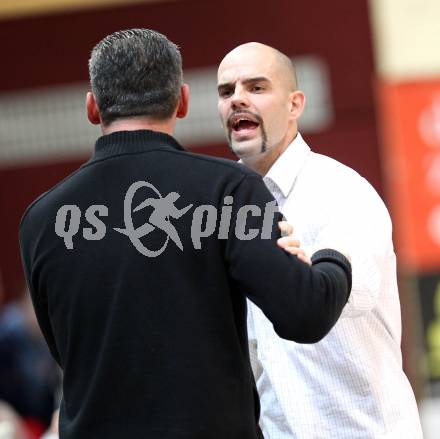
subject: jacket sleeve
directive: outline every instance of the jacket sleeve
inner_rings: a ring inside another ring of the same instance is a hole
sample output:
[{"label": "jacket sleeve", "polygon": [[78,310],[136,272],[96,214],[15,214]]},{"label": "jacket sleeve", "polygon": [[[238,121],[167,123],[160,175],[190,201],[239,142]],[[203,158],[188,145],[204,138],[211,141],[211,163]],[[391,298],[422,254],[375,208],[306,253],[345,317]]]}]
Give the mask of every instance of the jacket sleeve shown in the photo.
[{"label": "jacket sleeve", "polygon": [[[266,210],[273,202],[273,198],[259,176],[247,175],[234,190],[232,219],[229,238],[226,247],[226,257],[229,264],[230,274],[238,289],[260,308],[273,325],[275,330],[280,337],[300,343],[313,343],[322,339],[336,323],[349,296],[351,287],[351,265],[342,254],[332,250],[318,252],[312,259],[311,267],[279,248],[275,242],[279,237],[278,222],[281,218],[280,214],[273,215],[270,224],[270,233],[265,235],[262,231],[267,224]],[[257,206],[248,211],[245,229],[250,237],[255,230],[260,230],[259,235],[251,239],[243,239],[243,235],[236,232],[242,230],[240,224],[240,209],[244,206]]]},{"label": "jacket sleeve", "polygon": [[35,228],[31,228],[24,217],[20,225],[19,238],[22,263],[28,288],[31,296],[38,323],[52,355],[56,362],[62,367],[59,353],[55,341],[49,316],[48,305],[44,295],[38,293],[39,289],[39,279],[38,264],[36,263],[35,250],[36,243],[35,235],[39,233]]}]

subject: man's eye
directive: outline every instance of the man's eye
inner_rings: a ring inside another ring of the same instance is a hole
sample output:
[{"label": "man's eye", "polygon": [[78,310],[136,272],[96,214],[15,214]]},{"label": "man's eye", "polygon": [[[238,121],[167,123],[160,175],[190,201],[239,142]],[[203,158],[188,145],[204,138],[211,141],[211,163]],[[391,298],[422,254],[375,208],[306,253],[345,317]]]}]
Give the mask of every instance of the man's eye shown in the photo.
[{"label": "man's eye", "polygon": [[259,92],[264,90],[264,88],[262,86],[256,85],[252,87],[251,90],[253,92]]},{"label": "man's eye", "polygon": [[229,89],[224,89],[219,91],[219,95],[220,97],[225,98],[230,97],[232,95],[232,91]]}]

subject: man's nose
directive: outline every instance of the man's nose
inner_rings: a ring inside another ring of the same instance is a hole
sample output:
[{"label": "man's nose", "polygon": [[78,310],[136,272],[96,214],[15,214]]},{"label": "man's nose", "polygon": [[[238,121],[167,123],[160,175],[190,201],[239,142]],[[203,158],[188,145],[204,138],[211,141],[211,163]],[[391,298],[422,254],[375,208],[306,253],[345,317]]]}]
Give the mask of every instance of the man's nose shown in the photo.
[{"label": "man's nose", "polygon": [[236,88],[232,97],[231,102],[233,109],[244,108],[248,107],[249,105],[248,99],[246,94],[244,90],[239,88]]}]

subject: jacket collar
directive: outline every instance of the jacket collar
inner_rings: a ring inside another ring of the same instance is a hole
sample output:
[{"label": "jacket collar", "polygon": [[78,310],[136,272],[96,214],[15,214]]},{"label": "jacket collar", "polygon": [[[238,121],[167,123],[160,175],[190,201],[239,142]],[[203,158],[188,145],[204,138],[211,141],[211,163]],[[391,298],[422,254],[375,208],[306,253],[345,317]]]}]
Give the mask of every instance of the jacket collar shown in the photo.
[{"label": "jacket collar", "polygon": [[160,148],[166,147],[181,151],[185,150],[173,137],[165,133],[148,130],[137,130],[135,131],[117,131],[107,135],[102,136],[96,141],[94,153],[90,161],[95,161],[118,155],[151,151]]}]

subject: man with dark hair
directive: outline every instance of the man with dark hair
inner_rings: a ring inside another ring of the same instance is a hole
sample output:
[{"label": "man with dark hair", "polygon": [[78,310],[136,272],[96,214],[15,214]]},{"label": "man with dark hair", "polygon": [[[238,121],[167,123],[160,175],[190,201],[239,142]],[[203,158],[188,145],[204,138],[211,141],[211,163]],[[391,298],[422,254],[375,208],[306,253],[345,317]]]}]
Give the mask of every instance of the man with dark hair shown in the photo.
[{"label": "man with dark hair", "polygon": [[159,33],[142,29],[117,32],[104,39],[93,50],[90,62],[92,92],[87,94],[87,111],[90,122],[101,125],[103,136],[97,140],[93,157],[77,171],[34,202],[25,213],[19,230],[23,261],[38,320],[53,355],[63,370],[63,398],[60,410],[60,439],[186,438],[191,439],[256,439],[260,434],[258,426],[259,404],[250,367],[246,330],[246,295],[265,312],[279,335],[299,342],[316,342],[332,328],[348,298],[351,280],[350,264],[342,254],[332,250],[316,251],[311,267],[276,246],[278,214],[272,197],[257,174],[233,162],[195,155],[184,150],[172,136],[176,118],[185,117],[188,107],[188,86],[182,83],[181,58],[176,46]]},{"label": "man with dark hair", "polygon": [[395,255],[393,250],[391,223],[386,207],[372,186],[355,171],[328,157],[313,153],[298,132],[298,121],[305,104],[305,95],[297,87],[295,70],[289,58],[274,48],[258,43],[247,43],[237,47],[225,56],[218,69],[218,108],[230,146],[242,162],[259,173],[276,199],[282,212],[294,227],[295,235],[291,240],[292,246],[302,245],[309,252],[327,246],[343,249],[350,255],[353,268],[353,286],[350,298],[334,328],[322,341],[313,345],[304,345],[281,339],[274,331],[271,323],[258,308],[250,303],[248,328],[251,358],[261,402],[261,426],[266,439],[420,439],[422,435],[414,394],[403,371],[400,347],[401,325]]},{"label": "man with dark hair", "polygon": [[[165,43],[155,32],[147,29],[140,30],[135,29],[109,35],[96,45],[92,52],[89,62],[89,70],[93,96],[96,96],[102,122],[107,125],[116,120],[126,117],[132,118],[136,116],[150,117],[156,120],[163,120],[171,118],[179,100],[183,80],[181,55],[177,46],[171,42]],[[135,76],[130,76],[129,71],[122,71],[121,66],[130,66]],[[147,39],[149,44],[144,44]],[[185,92],[188,87],[184,86]]]}]

